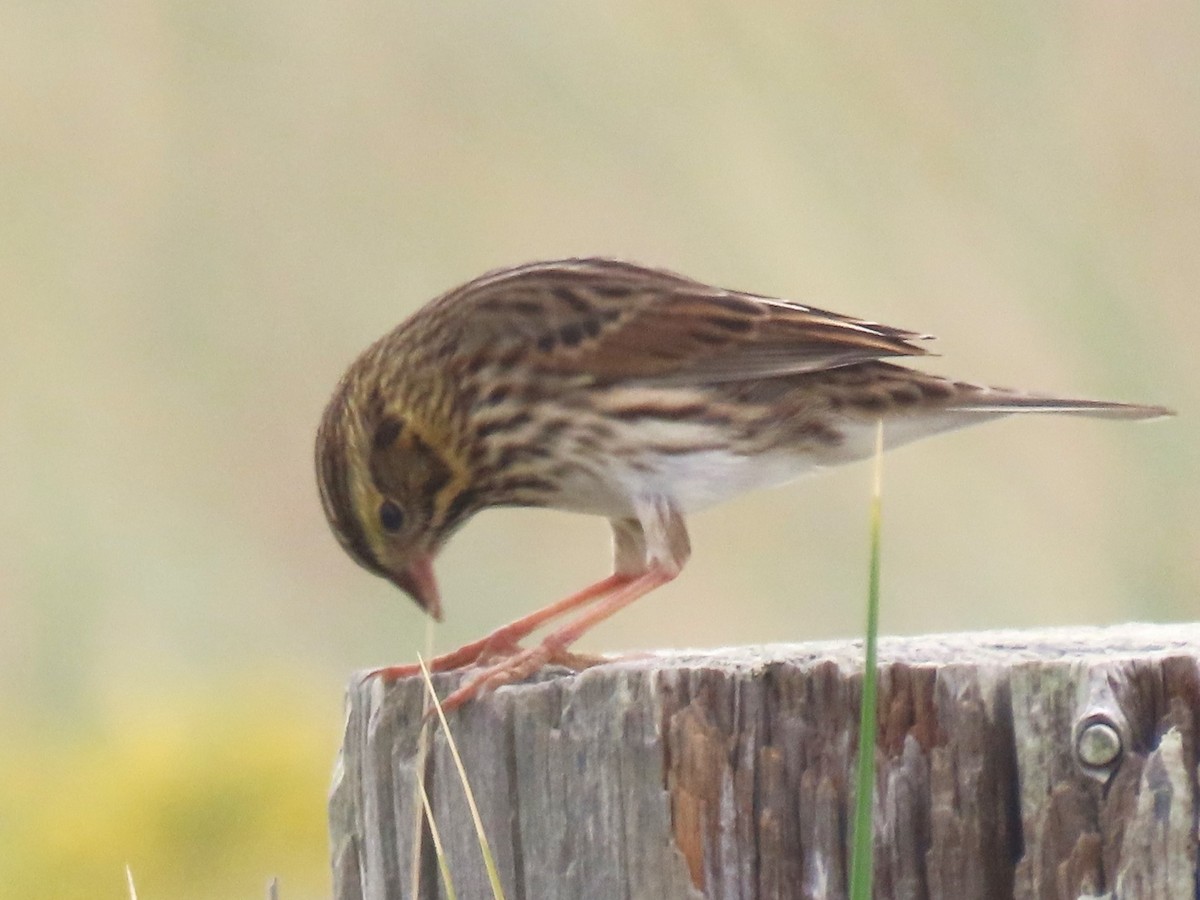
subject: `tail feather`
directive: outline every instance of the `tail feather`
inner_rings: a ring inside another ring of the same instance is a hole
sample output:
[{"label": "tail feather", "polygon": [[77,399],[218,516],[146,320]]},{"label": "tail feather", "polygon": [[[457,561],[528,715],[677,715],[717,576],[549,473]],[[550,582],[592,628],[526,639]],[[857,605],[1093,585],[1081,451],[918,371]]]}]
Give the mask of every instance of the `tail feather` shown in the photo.
[{"label": "tail feather", "polygon": [[951,404],[952,409],[968,412],[1000,414],[1031,412],[1130,420],[1144,420],[1176,415],[1174,411],[1166,407],[1092,400],[1059,398],[1010,392],[998,389],[983,389],[977,394],[964,396],[961,401]]},{"label": "tail feather", "polygon": [[[897,411],[883,417],[885,447],[889,449],[941,432],[954,430],[1011,414],[1040,413],[1107,418],[1119,420],[1144,420],[1173,415],[1173,410],[1160,406],[1065,398],[1023,393],[1018,391],[953,382],[951,394],[938,403]],[[875,419],[864,415],[846,417],[836,425],[843,438],[842,442],[830,452],[829,464],[866,458],[874,453]],[[925,387],[947,382],[930,378]]]}]

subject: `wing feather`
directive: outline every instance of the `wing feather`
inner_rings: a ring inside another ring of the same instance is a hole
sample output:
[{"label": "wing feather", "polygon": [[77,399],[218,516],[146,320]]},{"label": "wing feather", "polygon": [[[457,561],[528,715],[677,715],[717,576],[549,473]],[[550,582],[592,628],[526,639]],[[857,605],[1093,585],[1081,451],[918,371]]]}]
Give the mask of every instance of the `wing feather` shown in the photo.
[{"label": "wing feather", "polygon": [[[495,354],[529,353],[528,362],[543,371],[587,374],[600,381],[626,380],[655,385],[684,385],[756,379],[824,370],[885,358],[925,355],[926,351],[912,342],[928,336],[783,300],[713,287],[666,271],[608,259],[574,259],[537,263],[491,272],[437,299],[429,314],[441,322],[444,339],[459,351]],[[457,309],[453,316],[438,314],[452,305]],[[471,307],[464,317],[462,304]]]}]

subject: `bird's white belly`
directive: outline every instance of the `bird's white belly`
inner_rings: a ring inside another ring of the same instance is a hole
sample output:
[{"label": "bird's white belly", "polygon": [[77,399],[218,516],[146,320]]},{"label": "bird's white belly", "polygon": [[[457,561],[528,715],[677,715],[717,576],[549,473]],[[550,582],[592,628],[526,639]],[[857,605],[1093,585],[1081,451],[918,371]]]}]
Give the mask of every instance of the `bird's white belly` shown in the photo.
[{"label": "bird's white belly", "polygon": [[683,512],[692,512],[723,502],[748,491],[780,485],[816,468],[811,460],[806,460],[796,454],[749,457],[721,451],[704,451],[694,454],[663,459],[660,463],[660,475],[641,477],[640,485],[652,493],[658,485],[670,486],[663,492],[674,499]]},{"label": "bird's white belly", "polygon": [[682,512],[689,513],[717,504],[751,490],[780,485],[816,468],[815,461],[795,455],[773,454],[750,457],[721,450],[703,450],[686,454],[658,455],[643,457],[633,464],[617,459],[607,460],[600,472],[579,475],[563,492],[561,508],[614,518],[634,515],[634,498],[661,496],[669,497]]}]

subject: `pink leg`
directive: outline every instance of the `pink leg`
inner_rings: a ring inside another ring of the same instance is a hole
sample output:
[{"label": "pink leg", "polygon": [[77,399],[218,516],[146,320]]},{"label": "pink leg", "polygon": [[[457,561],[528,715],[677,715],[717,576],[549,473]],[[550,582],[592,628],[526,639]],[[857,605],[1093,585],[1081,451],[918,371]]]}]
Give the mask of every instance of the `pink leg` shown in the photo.
[{"label": "pink leg", "polygon": [[476,695],[525,678],[547,663],[568,654],[568,648],[589,630],[654,589],[672,580],[677,573],[663,568],[656,568],[625,581],[594,606],[569,623],[552,632],[536,647],[512,654],[490,666],[448,696],[442,703],[443,710],[450,711]]},{"label": "pink leg", "polygon": [[[486,636],[433,659],[427,664],[431,672],[441,672],[514,656],[522,653],[519,642],[544,624],[573,610],[621,589],[635,580],[635,576],[614,573],[574,594],[505,625]],[[367,673],[362,680],[378,676],[391,681],[420,674],[420,665],[410,664],[378,668]],[[567,663],[569,655],[564,654],[563,661]]]}]

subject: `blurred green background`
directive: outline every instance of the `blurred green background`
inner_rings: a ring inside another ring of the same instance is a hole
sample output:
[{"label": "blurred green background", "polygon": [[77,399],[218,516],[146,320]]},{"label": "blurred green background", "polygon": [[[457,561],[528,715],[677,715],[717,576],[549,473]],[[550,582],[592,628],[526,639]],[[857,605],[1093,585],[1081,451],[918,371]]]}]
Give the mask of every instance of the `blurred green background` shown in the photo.
[{"label": "blurred green background", "polygon": [[[870,11],[852,5],[767,2],[552,3],[74,2],[5,4],[0,13],[0,703],[0,892],[4,897],[121,898],[127,862],[143,899],[261,897],[268,876],[279,875],[285,900],[328,896],[324,802],[341,726],[340,692],[354,669],[414,658],[425,624],[413,604],[351,564],[327,532],[314,489],[310,448],[315,424],[338,375],[359,350],[431,296],[492,266],[570,254],[611,254],[940,335],[931,369],[971,380],[1177,407],[1178,419],[1141,425],[1025,418],[943,437],[896,452],[886,466],[883,628],[891,633],[1195,618],[1200,592],[1200,295],[1200,6],[1014,2],[990,9],[935,2]],[[694,558],[684,577],[590,636],[589,649],[737,644],[853,635],[862,626],[869,472],[863,465],[734,502],[693,519]],[[485,513],[453,542],[439,564],[448,617],[436,640],[445,649],[607,572],[606,524],[548,511]]]}]

